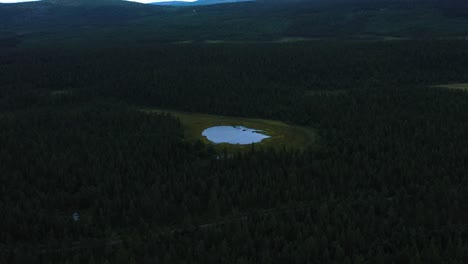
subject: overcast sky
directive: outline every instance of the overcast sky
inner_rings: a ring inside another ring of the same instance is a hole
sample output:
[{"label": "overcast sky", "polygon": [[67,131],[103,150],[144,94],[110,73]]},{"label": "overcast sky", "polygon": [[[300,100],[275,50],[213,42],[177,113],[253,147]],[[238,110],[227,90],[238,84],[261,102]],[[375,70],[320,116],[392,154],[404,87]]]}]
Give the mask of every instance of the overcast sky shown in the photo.
[{"label": "overcast sky", "polygon": [[[131,0],[134,2],[147,3],[162,2],[173,1],[171,0]],[[197,0],[178,0],[176,1],[192,2]]]},{"label": "overcast sky", "polygon": [[27,2],[36,1],[34,0],[24,1],[12,0],[0,0],[0,3],[12,3],[23,2]]},{"label": "overcast sky", "polygon": [[[0,3],[12,3],[25,2],[38,1],[36,0],[0,0]],[[160,2],[171,1],[169,0],[131,0],[135,2],[146,3]],[[192,2],[196,0],[179,0],[177,1],[181,1]]]}]

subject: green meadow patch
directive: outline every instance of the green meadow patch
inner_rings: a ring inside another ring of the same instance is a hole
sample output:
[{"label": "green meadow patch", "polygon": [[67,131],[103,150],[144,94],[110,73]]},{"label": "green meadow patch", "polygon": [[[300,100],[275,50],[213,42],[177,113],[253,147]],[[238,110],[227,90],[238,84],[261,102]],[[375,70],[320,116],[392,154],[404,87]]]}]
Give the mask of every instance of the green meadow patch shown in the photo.
[{"label": "green meadow patch", "polygon": [[201,134],[205,129],[216,126],[242,126],[262,131],[262,133],[271,137],[266,139],[259,143],[255,143],[255,146],[278,148],[289,148],[302,149],[306,147],[317,143],[317,135],[313,128],[294,126],[278,121],[262,119],[245,118],[216,115],[183,112],[167,110],[145,109],[146,112],[168,113],[179,119],[183,126],[186,139],[191,140],[200,140],[205,143],[214,145],[220,149],[250,149],[252,145],[236,145],[221,143],[223,144],[213,144]]},{"label": "green meadow patch", "polygon": [[58,97],[63,96],[67,96],[72,95],[72,91],[70,90],[54,90],[50,92],[50,96]]},{"label": "green meadow patch", "polygon": [[441,88],[455,90],[457,90],[468,91],[468,83],[455,83],[451,84],[435,85],[432,87]]}]

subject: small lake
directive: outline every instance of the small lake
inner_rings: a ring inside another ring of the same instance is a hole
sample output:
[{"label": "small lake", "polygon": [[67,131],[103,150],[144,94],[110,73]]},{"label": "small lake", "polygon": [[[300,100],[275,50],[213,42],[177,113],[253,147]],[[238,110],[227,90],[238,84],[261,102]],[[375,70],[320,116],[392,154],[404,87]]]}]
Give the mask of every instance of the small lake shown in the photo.
[{"label": "small lake", "polygon": [[262,131],[249,128],[241,126],[216,126],[205,129],[202,133],[202,136],[206,137],[210,141],[216,144],[223,143],[243,145],[248,145],[248,144],[261,142],[263,139],[270,138],[270,136],[261,133]]}]

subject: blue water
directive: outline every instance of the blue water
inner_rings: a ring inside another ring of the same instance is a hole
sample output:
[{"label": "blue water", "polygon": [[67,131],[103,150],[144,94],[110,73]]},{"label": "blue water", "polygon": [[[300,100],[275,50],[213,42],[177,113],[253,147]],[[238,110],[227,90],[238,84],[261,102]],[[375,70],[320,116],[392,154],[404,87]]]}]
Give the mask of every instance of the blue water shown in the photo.
[{"label": "blue water", "polygon": [[263,139],[270,138],[270,136],[261,133],[262,131],[257,130],[240,126],[216,126],[205,129],[202,133],[202,136],[206,137],[210,141],[216,144],[223,143],[233,144],[244,145],[261,142]]}]

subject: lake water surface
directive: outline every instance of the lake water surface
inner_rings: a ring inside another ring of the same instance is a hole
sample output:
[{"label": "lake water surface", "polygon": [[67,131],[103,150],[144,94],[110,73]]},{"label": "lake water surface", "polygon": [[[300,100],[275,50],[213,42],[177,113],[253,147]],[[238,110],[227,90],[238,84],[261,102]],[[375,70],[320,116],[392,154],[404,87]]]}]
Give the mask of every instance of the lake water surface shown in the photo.
[{"label": "lake water surface", "polygon": [[205,129],[202,133],[202,136],[206,137],[210,141],[216,144],[223,143],[244,145],[261,142],[263,139],[270,138],[270,136],[261,133],[262,131],[244,127],[242,126],[216,126]]}]

